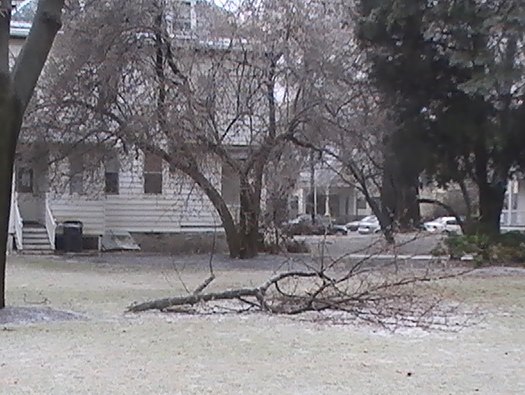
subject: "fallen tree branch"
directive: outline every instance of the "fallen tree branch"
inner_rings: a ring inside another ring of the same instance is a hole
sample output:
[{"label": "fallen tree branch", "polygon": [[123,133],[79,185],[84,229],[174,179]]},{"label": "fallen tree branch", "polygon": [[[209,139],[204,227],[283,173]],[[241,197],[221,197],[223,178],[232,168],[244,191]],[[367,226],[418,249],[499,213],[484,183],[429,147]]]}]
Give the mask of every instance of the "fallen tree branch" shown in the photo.
[{"label": "fallen tree branch", "polygon": [[204,302],[224,300],[229,300],[248,297],[256,297],[257,295],[258,289],[243,289],[229,290],[221,292],[202,294],[194,294],[186,296],[167,298],[157,300],[133,305],[128,308],[128,312],[141,312],[149,310],[164,310],[170,307],[186,305],[192,306]]},{"label": "fallen tree branch", "polygon": [[471,270],[441,271],[427,269],[423,271],[412,272],[408,271],[401,274],[365,268],[339,271],[331,265],[329,270],[296,270],[279,273],[274,275],[257,287],[232,289],[219,292],[202,292],[216,277],[212,274],[198,287],[193,294],[156,300],[132,305],[128,308],[128,312],[138,313],[150,310],[159,310],[164,312],[205,314],[209,307],[214,314],[223,310],[240,313],[256,310],[272,314],[295,315],[310,312],[339,312],[368,322],[395,327],[402,321],[407,325],[426,327],[433,325],[433,318],[446,316],[446,305],[444,310],[439,310],[443,300],[439,295],[428,292],[437,281],[458,277]]},{"label": "fallen tree branch", "polygon": [[193,293],[193,295],[197,295],[200,294],[204,290],[214,281],[215,277],[214,273],[213,275],[212,273],[202,284],[197,287]]}]

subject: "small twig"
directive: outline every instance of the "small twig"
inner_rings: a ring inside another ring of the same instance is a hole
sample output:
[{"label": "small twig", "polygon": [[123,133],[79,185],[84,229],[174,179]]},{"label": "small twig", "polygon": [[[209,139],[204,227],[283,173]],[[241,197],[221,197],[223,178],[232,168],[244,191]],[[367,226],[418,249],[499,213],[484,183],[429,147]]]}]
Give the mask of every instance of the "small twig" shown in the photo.
[{"label": "small twig", "polygon": [[199,294],[212,283],[215,278],[215,275],[212,273],[202,284],[197,287],[193,293],[194,295],[198,295]]}]

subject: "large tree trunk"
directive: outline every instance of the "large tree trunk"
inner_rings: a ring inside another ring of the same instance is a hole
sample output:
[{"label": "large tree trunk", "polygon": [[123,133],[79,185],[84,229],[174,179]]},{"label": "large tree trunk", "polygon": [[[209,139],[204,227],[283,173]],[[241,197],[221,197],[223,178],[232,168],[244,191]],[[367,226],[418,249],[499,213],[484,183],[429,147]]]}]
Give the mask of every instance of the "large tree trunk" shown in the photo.
[{"label": "large tree trunk", "polygon": [[251,190],[251,187],[246,179],[241,179],[240,208],[240,216],[239,231],[241,250],[241,258],[246,259],[252,258],[257,255],[259,247],[259,212],[260,194]]},{"label": "large tree trunk", "polygon": [[57,33],[61,27],[61,17],[64,0],[39,0],[36,13],[29,35],[23,48],[16,61],[13,71],[10,73],[9,60],[9,32],[11,8],[11,0],[0,0],[0,7],[0,308],[5,307],[5,285],[6,251],[11,201],[12,177],[16,147],[21,127],[23,115],[28,105]]},{"label": "large tree trunk", "polygon": [[3,75],[0,82],[0,173],[0,308],[5,307],[5,287],[6,259],[9,222],[11,207],[12,182],[14,162],[17,141],[22,121],[22,115],[21,106],[18,100],[13,95],[11,81],[7,80]]},{"label": "large tree trunk", "polygon": [[16,141],[12,137],[14,133],[10,133],[10,127],[13,123],[12,118],[9,114],[6,115],[6,109],[8,113],[11,106],[0,105],[0,138],[2,142],[0,146],[0,240],[0,308],[5,307],[5,287],[6,259],[9,221],[11,208],[12,180],[13,171],[14,155],[16,147]]},{"label": "large tree trunk", "polygon": [[486,235],[492,237],[499,235],[500,231],[500,218],[504,203],[506,189],[508,181],[508,177],[510,166],[504,167],[491,168],[491,163],[488,150],[485,145],[484,134],[481,134],[478,138],[475,148],[475,180],[478,186],[479,200],[479,212],[480,216],[477,225],[472,227],[474,232]]},{"label": "large tree trunk", "polygon": [[500,234],[500,219],[502,210],[504,205],[505,193],[505,187],[486,185],[481,187],[480,186],[479,195],[480,215],[477,232],[492,237],[496,236]]},{"label": "large tree trunk", "polygon": [[232,258],[241,258],[242,256],[240,235],[232,215],[227,205],[219,192],[209,180],[199,170],[196,166],[188,166],[172,160],[169,156],[165,156],[167,160],[190,177],[195,182],[196,182],[210,200],[217,211],[222,222],[223,228],[224,228],[230,256]]},{"label": "large tree trunk", "polygon": [[416,225],[420,222],[420,212],[418,198],[418,179],[417,174],[409,174],[413,173],[412,169],[404,169],[395,156],[391,154],[386,154],[385,160],[381,193],[382,210],[385,216],[389,217],[393,225],[397,227],[401,230],[413,230]]}]

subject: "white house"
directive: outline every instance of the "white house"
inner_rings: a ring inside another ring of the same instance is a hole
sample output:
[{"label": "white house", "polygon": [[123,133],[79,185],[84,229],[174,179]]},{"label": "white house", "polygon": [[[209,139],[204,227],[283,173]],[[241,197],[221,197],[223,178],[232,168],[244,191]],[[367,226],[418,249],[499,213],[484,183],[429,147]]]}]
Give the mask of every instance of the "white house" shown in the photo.
[{"label": "white house", "polygon": [[290,215],[292,216],[314,212],[316,214],[325,215],[330,217],[337,222],[342,223],[369,215],[371,211],[364,198],[355,186],[348,180],[343,179],[333,168],[327,167],[319,164],[314,168],[313,177],[311,169],[300,172],[299,179],[296,188],[292,196]]},{"label": "white house", "polygon": [[[72,153],[64,156],[62,147],[58,144],[53,145],[34,142],[21,145],[15,168],[9,230],[9,247],[21,250],[48,251],[56,250],[56,232],[65,221],[80,221],[83,225],[84,245],[89,248],[100,248],[103,236],[128,233],[145,234],[174,234],[186,232],[202,232],[220,230],[221,222],[212,204],[200,189],[188,178],[170,169],[169,165],[158,157],[137,150],[129,153],[110,151],[96,157],[85,154]],[[238,181],[219,163],[202,157],[207,173],[207,177],[222,194],[234,213],[238,207]],[[11,30],[12,54],[17,55],[28,33],[37,0],[26,0],[21,3],[13,14]],[[191,29],[195,24],[194,2],[183,0],[188,18],[183,30]]]},{"label": "white house", "polygon": [[505,230],[525,230],[525,179],[516,177],[516,178],[510,180],[508,184],[503,211],[501,217],[501,227]]},{"label": "white house", "polygon": [[[158,157],[142,153],[106,155],[102,163],[95,165],[89,163],[90,155],[73,155],[55,162],[56,155],[52,148],[36,146],[29,147],[30,154],[26,156],[34,160],[18,160],[15,173],[10,232],[18,249],[55,250],[55,229],[62,223],[69,221],[79,221],[83,223],[84,245],[94,249],[100,248],[101,239],[105,235],[129,233],[147,234],[213,231],[221,226],[221,222],[209,200],[190,179],[170,170],[169,165]],[[220,164],[209,162],[209,177],[217,188],[234,188],[230,177],[223,173]]]}]

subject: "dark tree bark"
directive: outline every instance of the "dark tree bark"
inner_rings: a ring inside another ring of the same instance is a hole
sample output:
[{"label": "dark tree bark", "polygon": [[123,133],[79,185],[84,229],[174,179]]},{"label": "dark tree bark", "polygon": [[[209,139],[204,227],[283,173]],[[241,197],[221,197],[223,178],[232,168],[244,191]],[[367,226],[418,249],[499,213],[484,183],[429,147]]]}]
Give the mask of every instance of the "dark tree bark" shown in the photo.
[{"label": "dark tree bark", "polygon": [[0,183],[0,282],[0,308],[5,307],[5,285],[6,253],[10,213],[11,209],[12,178],[17,139],[21,124],[22,117],[19,104],[14,99],[11,94],[11,89],[2,89],[6,85],[1,84],[2,86],[1,90],[7,93],[7,97],[0,98],[0,143]]},{"label": "dark tree bark", "polygon": [[394,227],[398,227],[401,231],[413,230],[416,225],[420,222],[420,212],[418,200],[418,172],[414,171],[414,167],[399,161],[399,156],[392,151],[392,146],[388,143],[386,148],[389,152],[385,153],[385,159],[381,192],[382,211],[384,215],[389,217]]},{"label": "dark tree bark", "polygon": [[255,192],[250,191],[250,187],[246,180],[241,180],[240,209],[240,221],[239,225],[240,229],[240,257],[244,259],[252,258],[256,256],[258,252],[259,236],[259,205],[260,199],[258,200]]},{"label": "dark tree bark", "polygon": [[484,185],[480,187],[479,195],[480,215],[478,225],[477,232],[492,237],[499,235],[501,228],[500,219],[504,203],[505,193],[505,187],[502,185]]},{"label": "dark tree bark", "polygon": [[480,216],[477,225],[473,231],[479,233],[492,237],[499,235],[500,231],[500,218],[504,203],[505,194],[508,180],[510,165],[504,166],[494,166],[490,171],[491,165],[489,157],[489,153],[485,145],[485,137],[483,128],[479,134],[474,150],[475,156],[475,181],[479,189],[479,211]]},{"label": "dark tree bark", "polygon": [[11,207],[12,180],[15,152],[24,113],[30,100],[53,43],[55,37],[61,26],[61,17],[64,0],[40,0],[30,33],[12,71],[9,66],[9,32],[11,9],[11,0],[1,0],[0,7],[0,170],[0,308],[5,307],[5,290],[6,252],[10,211]]}]

